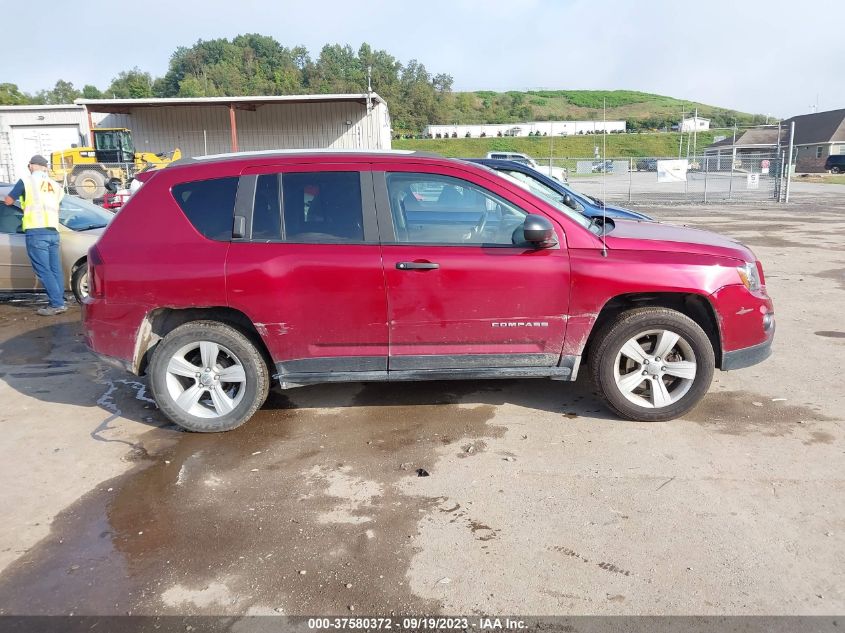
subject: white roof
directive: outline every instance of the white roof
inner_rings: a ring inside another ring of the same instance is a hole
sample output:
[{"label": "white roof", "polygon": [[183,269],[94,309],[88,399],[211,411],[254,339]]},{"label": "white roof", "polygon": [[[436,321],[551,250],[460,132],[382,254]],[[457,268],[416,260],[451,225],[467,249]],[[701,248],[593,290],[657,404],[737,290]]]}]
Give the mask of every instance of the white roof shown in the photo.
[{"label": "white roof", "polygon": [[43,104],[41,105],[0,105],[0,110],[5,111],[28,111],[51,110],[81,110],[83,106],[75,104],[62,104],[54,105],[56,104],[49,105]]},{"label": "white roof", "polygon": [[376,92],[371,93],[325,94],[262,96],[205,97],[189,98],[155,98],[133,99],[78,99],[73,102],[78,105],[83,105],[92,111],[106,111],[110,107],[124,107],[122,108],[166,106],[260,104],[281,103],[325,102],[359,101],[366,102],[368,98],[381,103],[386,103]]}]

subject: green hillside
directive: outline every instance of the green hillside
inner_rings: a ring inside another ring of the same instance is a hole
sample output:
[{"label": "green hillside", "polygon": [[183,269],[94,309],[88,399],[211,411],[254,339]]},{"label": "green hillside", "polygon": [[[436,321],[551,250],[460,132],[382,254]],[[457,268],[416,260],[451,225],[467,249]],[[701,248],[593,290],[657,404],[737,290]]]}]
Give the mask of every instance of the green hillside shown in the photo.
[{"label": "green hillside", "polygon": [[[449,157],[482,157],[491,151],[512,151],[526,154],[535,158],[581,158],[594,156],[596,144],[602,152],[603,135],[555,137],[503,137],[440,139],[394,139],[391,147],[398,149],[433,152]],[[670,157],[678,155],[680,139],[679,133],[640,133],[636,134],[610,134],[606,136],[607,157]],[[711,143],[716,132],[698,133],[696,145],[699,155],[705,146]],[[687,143],[691,142],[688,134],[684,134],[682,152],[686,155]]]},{"label": "green hillside", "polygon": [[766,117],[706,104],[682,100],[666,96],[627,90],[533,90],[525,92],[512,91],[504,92],[479,91],[473,92],[455,92],[445,95],[440,122],[449,124],[490,123],[510,123],[533,120],[602,120],[603,106],[606,101],[606,119],[611,120],[626,119],[629,129],[661,129],[678,123],[683,113],[690,115],[697,107],[699,116],[711,119],[711,127],[721,127],[765,123]]}]

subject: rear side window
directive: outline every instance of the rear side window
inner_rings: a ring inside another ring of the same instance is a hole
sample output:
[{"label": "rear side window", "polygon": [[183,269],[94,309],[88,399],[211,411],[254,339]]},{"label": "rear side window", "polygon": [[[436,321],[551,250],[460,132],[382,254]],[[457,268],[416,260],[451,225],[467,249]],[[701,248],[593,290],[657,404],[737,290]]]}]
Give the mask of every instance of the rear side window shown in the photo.
[{"label": "rear side window", "polygon": [[232,236],[234,209],[239,177],[228,177],[223,178],[183,183],[172,187],[172,194],[186,216],[195,228],[207,238],[219,241],[230,241]]},{"label": "rear side window", "polygon": [[[362,199],[361,195],[360,172],[304,172],[264,175],[258,177],[253,210],[253,228],[252,239],[258,241],[281,239],[288,242],[327,243],[364,242]],[[281,177],[281,199],[279,195],[279,177]]]}]

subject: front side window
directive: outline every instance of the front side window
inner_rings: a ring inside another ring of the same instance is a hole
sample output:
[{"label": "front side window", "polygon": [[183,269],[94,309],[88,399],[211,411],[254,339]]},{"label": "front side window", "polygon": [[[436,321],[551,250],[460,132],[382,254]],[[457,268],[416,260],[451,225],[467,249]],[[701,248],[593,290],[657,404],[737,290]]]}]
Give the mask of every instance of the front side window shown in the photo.
[{"label": "front side window", "polygon": [[186,216],[195,228],[207,238],[218,241],[231,241],[232,237],[234,209],[239,180],[237,176],[176,184],[172,189],[172,195]]},{"label": "front side window", "polygon": [[502,245],[511,246],[516,243],[515,233],[522,225],[527,213],[482,187],[461,179],[431,174],[401,173],[387,174],[388,191],[397,242],[448,245]]}]

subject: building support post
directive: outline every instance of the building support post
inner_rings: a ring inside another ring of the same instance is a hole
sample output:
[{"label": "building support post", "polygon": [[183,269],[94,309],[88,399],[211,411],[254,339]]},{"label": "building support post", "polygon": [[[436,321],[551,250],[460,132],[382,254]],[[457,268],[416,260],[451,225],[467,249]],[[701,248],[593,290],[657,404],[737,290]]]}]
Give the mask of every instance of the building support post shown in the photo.
[{"label": "building support post", "polygon": [[90,110],[86,107],[86,111],[88,123],[88,145],[92,147],[94,146],[93,129],[94,128],[92,114]]},{"label": "building support post", "polygon": [[230,127],[231,135],[231,152],[238,152],[238,140],[236,118],[234,106],[231,103],[229,106]]}]

